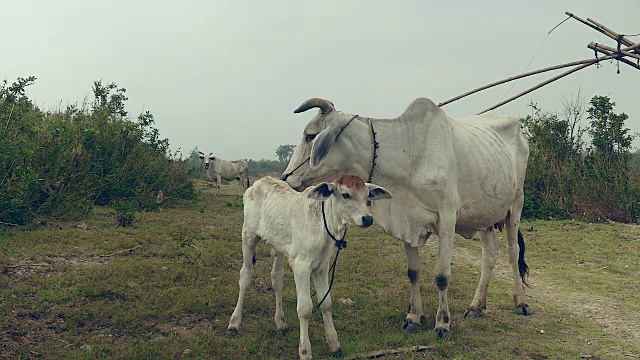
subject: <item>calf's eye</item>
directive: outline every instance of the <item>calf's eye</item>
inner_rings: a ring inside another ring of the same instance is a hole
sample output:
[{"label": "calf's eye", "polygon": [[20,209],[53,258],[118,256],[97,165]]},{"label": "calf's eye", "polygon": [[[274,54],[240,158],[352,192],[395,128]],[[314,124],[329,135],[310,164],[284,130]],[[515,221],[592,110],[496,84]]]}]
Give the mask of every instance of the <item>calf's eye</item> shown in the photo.
[{"label": "calf's eye", "polygon": [[315,139],[316,135],[317,134],[307,134],[305,138],[305,141],[308,142],[313,141]]},{"label": "calf's eye", "polygon": [[350,199],[350,195],[347,193],[343,193],[342,195],[343,199]]}]

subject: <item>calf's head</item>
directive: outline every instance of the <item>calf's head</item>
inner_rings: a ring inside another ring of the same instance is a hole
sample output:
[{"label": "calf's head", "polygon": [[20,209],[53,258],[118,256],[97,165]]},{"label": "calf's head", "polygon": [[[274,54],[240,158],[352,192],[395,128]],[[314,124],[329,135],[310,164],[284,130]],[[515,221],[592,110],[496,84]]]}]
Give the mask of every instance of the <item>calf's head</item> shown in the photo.
[{"label": "calf's head", "polygon": [[351,175],[343,175],[337,181],[330,183],[324,182],[314,186],[307,196],[311,199],[321,201],[332,201],[331,214],[337,217],[343,226],[347,226],[354,225],[366,228],[373,223],[373,218],[366,203],[370,201],[392,198],[392,194],[382,187],[372,184],[364,182],[360,177]]}]

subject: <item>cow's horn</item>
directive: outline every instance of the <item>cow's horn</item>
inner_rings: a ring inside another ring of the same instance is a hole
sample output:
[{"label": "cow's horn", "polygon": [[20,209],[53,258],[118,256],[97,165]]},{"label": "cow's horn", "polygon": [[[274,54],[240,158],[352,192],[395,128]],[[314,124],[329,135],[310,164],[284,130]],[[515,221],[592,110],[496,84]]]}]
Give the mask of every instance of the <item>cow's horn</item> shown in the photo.
[{"label": "cow's horn", "polygon": [[198,151],[200,154],[204,156],[206,154],[202,153],[204,152]]},{"label": "cow's horn", "polygon": [[311,98],[302,103],[298,108],[294,110],[294,113],[300,113],[316,107],[319,108],[322,114],[327,114],[335,109],[333,103],[327,100],[319,98]]}]

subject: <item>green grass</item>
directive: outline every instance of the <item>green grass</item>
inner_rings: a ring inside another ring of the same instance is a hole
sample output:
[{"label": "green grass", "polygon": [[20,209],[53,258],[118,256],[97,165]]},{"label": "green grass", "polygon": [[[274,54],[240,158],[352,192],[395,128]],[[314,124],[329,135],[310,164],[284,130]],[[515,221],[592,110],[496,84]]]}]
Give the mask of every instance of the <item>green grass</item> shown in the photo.
[{"label": "green grass", "polygon": [[[61,359],[126,358],[297,359],[299,328],[296,312],[295,287],[290,269],[285,265],[284,309],[290,334],[282,336],[273,325],[274,297],[270,281],[271,260],[268,245],[259,245],[253,283],[247,295],[239,335],[231,338],[226,336],[226,328],[237,298],[241,251],[242,202],[237,182],[216,190],[206,187],[199,200],[169,202],[162,211],[138,214],[133,227],[118,227],[114,209],[98,207],[88,221],[55,223],[33,230],[8,230],[0,233],[0,341],[0,358],[34,358]],[[334,320],[345,355],[417,345],[431,345],[428,351],[388,356],[395,359],[558,359],[589,357],[596,360],[640,357],[640,325],[637,295],[640,285],[640,229],[636,226],[613,224],[593,224],[565,221],[523,222],[528,262],[531,268],[530,286],[526,292],[535,315],[523,318],[512,313],[512,280],[506,257],[504,234],[499,234],[501,249],[489,292],[485,318],[465,320],[461,316],[471,301],[479,276],[481,254],[479,241],[456,238],[449,301],[452,318],[453,340],[436,340],[431,333],[438,297],[433,277],[438,238],[430,239],[421,251],[423,268],[421,282],[427,326],[415,335],[399,330],[407,310],[409,291],[404,256],[400,242],[384,234],[379,227],[349,230],[347,248],[341,252],[332,291]],[[315,310],[309,327],[314,358],[329,358],[320,312]]]}]

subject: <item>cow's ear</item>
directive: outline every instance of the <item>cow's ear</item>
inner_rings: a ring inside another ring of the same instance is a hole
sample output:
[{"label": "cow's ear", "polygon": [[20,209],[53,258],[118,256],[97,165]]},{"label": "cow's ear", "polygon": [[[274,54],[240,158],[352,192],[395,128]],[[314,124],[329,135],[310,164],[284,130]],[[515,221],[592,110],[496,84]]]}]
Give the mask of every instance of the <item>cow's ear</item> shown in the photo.
[{"label": "cow's ear", "polygon": [[322,201],[327,199],[331,196],[335,189],[333,185],[329,183],[324,182],[317,185],[313,187],[311,191],[309,192],[308,197],[313,200],[317,200]]},{"label": "cow's ear", "polygon": [[369,191],[368,198],[368,200],[374,201],[373,200],[389,199],[393,198],[393,195],[388,191],[382,187],[370,183],[366,183],[366,185]]},{"label": "cow's ear", "polygon": [[340,134],[342,127],[338,126],[330,126],[318,134],[314,140],[312,147],[311,154],[310,164],[313,169],[321,165],[326,158],[331,147],[334,143],[338,135]]}]

